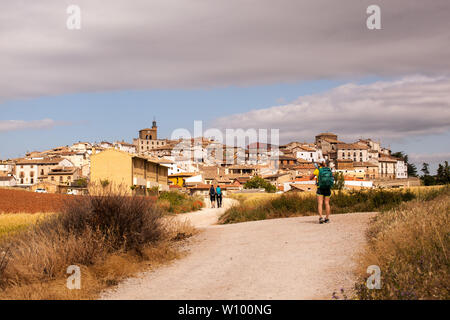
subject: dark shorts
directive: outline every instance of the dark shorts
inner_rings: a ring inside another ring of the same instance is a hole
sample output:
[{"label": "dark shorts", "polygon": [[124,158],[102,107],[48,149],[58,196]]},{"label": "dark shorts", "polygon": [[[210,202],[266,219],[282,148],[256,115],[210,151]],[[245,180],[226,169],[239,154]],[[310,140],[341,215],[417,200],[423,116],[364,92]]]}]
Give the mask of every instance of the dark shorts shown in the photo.
[{"label": "dark shorts", "polygon": [[317,190],[316,194],[319,195],[325,196],[326,197],[330,197],[331,195],[331,188],[327,187],[318,187]]},{"label": "dark shorts", "polygon": [[213,202],[215,201],[215,196],[214,195],[210,195],[210,201]]}]

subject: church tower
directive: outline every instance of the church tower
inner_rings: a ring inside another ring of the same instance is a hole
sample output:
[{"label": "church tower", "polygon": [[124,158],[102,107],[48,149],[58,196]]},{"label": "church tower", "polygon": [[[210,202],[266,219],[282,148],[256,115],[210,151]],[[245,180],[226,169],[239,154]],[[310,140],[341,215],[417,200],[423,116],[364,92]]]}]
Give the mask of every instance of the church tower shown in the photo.
[{"label": "church tower", "polygon": [[152,127],[150,128],[143,129],[139,131],[139,138],[143,140],[157,140],[157,125],[156,120],[153,120],[152,125]]}]

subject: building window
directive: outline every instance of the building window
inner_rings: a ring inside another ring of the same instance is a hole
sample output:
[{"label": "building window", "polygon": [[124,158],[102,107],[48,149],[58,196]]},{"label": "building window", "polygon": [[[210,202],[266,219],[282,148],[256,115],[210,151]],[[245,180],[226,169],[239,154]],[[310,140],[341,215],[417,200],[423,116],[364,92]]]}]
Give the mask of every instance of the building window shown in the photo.
[{"label": "building window", "polygon": [[30,180],[31,185],[32,184],[34,183],[34,179],[32,177]]}]

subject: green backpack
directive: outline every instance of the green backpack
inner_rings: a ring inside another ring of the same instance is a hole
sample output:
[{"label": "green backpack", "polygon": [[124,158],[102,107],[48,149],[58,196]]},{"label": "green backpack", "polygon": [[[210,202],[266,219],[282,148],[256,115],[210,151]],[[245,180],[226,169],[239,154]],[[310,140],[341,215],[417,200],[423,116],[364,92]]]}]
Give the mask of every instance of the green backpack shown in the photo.
[{"label": "green backpack", "polygon": [[330,168],[328,167],[324,167],[319,169],[319,173],[318,182],[319,187],[326,187],[331,188],[334,184],[334,180],[332,172]]}]

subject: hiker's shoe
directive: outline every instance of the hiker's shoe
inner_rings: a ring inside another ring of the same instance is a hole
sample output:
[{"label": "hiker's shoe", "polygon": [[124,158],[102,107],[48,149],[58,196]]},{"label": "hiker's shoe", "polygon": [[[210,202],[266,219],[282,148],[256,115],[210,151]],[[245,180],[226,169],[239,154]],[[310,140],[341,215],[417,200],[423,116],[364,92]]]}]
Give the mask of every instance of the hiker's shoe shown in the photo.
[{"label": "hiker's shoe", "polygon": [[324,219],[323,218],[319,218],[319,224],[323,224],[324,223]]},{"label": "hiker's shoe", "polygon": [[331,221],[327,218],[325,218],[324,223],[328,223]]}]

